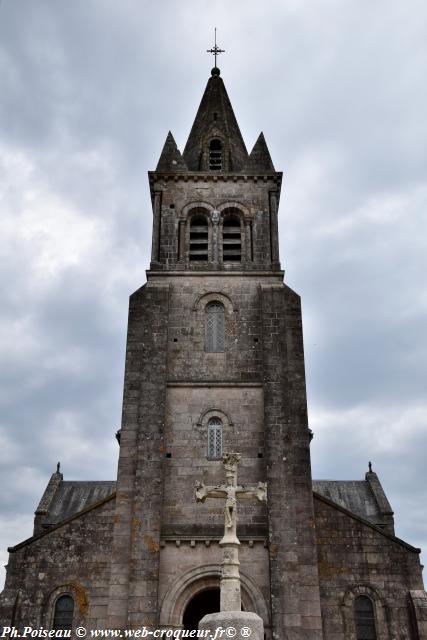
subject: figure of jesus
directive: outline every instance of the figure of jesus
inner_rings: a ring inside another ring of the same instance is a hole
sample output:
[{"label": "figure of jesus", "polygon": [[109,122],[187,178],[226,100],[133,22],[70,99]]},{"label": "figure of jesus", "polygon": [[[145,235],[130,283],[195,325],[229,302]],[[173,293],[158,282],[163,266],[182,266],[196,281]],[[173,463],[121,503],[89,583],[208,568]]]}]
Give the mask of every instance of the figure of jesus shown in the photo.
[{"label": "figure of jesus", "polygon": [[232,485],[228,485],[226,489],[225,511],[226,525],[227,528],[232,529],[236,518],[236,508],[237,504],[236,493],[236,487]]},{"label": "figure of jesus", "polygon": [[204,503],[207,498],[215,498],[224,499],[225,505],[224,510],[225,516],[224,535],[219,543],[223,550],[223,557],[220,587],[220,603],[221,611],[228,611],[241,612],[241,597],[238,553],[239,541],[236,534],[237,526],[237,499],[255,498],[262,502],[266,502],[267,492],[266,483],[258,482],[258,486],[245,486],[237,484],[237,467],[241,457],[239,453],[228,453],[223,456],[223,462],[226,474],[226,481],[225,485],[208,486],[197,480],[195,487],[195,495],[197,502]]}]

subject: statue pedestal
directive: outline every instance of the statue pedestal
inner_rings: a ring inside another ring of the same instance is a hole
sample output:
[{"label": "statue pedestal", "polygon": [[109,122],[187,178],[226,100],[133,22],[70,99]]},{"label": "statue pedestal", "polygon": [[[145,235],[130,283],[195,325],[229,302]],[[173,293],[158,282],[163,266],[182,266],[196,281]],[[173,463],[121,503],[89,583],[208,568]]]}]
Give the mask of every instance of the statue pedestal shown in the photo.
[{"label": "statue pedestal", "polygon": [[[245,638],[250,638],[250,640],[264,640],[264,629],[262,619],[256,614],[251,612],[237,611],[221,611],[221,612],[209,614],[203,617],[199,624],[199,630],[208,630],[212,633],[211,637],[226,638],[234,637],[238,640]],[[221,635],[215,636],[215,632],[221,629],[225,632]],[[225,630],[231,629],[228,633]]]}]

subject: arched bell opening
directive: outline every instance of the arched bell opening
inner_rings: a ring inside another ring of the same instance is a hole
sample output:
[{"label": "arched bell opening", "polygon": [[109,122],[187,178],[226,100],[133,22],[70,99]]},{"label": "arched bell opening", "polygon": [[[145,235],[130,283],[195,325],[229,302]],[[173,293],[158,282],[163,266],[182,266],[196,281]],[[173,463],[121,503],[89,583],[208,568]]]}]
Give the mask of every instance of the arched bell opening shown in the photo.
[{"label": "arched bell opening", "polygon": [[209,146],[209,169],[216,171],[221,171],[223,167],[222,157],[223,149],[222,143],[220,139],[215,138],[210,141]]},{"label": "arched bell opening", "polygon": [[209,235],[209,229],[206,214],[202,213],[197,213],[191,217],[189,232],[189,258],[190,262],[208,262]]},{"label": "arched bell opening", "polygon": [[222,229],[222,254],[224,263],[240,263],[242,259],[242,229],[240,216],[231,210],[232,211],[226,211],[224,215]]}]

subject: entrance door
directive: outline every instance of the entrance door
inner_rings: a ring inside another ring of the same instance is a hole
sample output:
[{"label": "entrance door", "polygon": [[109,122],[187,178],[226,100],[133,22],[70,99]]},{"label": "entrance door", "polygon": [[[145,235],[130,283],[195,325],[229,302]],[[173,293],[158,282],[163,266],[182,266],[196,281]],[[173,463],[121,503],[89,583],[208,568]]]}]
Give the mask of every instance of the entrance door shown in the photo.
[{"label": "entrance door", "polygon": [[220,608],[220,592],[219,588],[215,588],[211,589],[208,589],[199,593],[191,599],[185,610],[183,618],[183,626],[185,630],[197,630],[199,621],[208,613],[212,613],[219,612]]}]

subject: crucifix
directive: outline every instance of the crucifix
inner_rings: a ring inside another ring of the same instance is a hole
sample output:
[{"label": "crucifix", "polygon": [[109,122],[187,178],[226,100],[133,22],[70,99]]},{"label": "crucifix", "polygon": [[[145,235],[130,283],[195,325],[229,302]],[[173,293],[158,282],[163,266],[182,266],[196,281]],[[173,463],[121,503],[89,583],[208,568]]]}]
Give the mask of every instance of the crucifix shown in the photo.
[{"label": "crucifix", "polygon": [[207,486],[200,482],[196,483],[195,495],[197,502],[204,502],[208,498],[220,498],[225,500],[225,510],[224,535],[220,542],[223,550],[223,557],[220,588],[220,611],[241,611],[241,599],[238,550],[240,543],[237,537],[237,499],[246,499],[255,498],[264,503],[267,498],[267,483],[259,482],[257,486],[246,487],[237,483],[237,467],[242,455],[235,453],[228,453],[223,456],[223,462],[226,474],[226,485]]},{"label": "crucifix", "polygon": [[215,26],[215,42],[214,47],[206,51],[209,53],[211,53],[214,55],[215,63],[215,68],[217,68],[217,56],[221,53],[225,52],[226,51],[221,49],[217,46],[216,37],[216,32],[217,30]]}]

